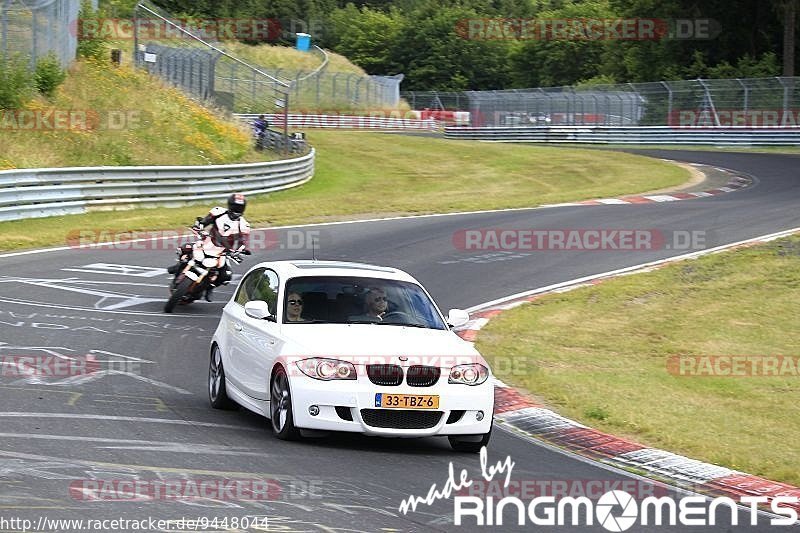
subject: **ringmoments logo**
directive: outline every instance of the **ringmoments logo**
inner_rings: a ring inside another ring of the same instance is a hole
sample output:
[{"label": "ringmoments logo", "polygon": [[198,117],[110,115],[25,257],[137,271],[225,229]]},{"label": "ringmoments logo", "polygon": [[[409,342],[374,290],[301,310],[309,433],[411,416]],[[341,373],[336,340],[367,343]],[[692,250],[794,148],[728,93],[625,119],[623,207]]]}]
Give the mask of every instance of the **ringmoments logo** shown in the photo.
[{"label": "ringmoments logo", "polygon": [[429,506],[440,500],[453,498],[453,521],[456,526],[499,526],[508,524],[542,526],[566,526],[599,525],[611,532],[625,532],[635,525],[648,526],[706,526],[724,522],[736,527],[740,523],[758,524],[759,506],[767,507],[774,516],[769,518],[770,525],[779,526],[794,525],[798,518],[797,510],[800,500],[797,496],[781,496],[770,498],[763,496],[743,496],[737,501],[728,497],[708,498],[700,495],[677,498],[655,495],[636,498],[625,490],[611,489],[597,497],[540,495],[524,500],[517,496],[484,496],[464,495],[475,484],[492,483],[495,477],[505,475],[503,487],[506,491],[511,483],[511,474],[515,464],[509,456],[503,461],[487,467],[487,452],[485,446],[480,453],[481,480],[473,480],[466,469],[461,469],[457,476],[452,461],[448,469],[448,477],[440,489],[434,482],[426,496],[410,496],[401,502],[398,510],[404,514],[415,511],[421,505]]}]

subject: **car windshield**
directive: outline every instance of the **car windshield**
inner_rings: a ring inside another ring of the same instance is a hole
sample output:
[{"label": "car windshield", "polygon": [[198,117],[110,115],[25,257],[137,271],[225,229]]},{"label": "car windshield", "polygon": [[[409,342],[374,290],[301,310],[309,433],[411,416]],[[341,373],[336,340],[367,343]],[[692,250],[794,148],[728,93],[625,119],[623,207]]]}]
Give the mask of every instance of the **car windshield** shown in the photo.
[{"label": "car windshield", "polygon": [[314,323],[365,324],[403,326],[436,329],[447,329],[436,307],[421,287],[413,283],[377,278],[342,276],[310,276],[293,278],[287,281],[283,298],[283,323]]}]

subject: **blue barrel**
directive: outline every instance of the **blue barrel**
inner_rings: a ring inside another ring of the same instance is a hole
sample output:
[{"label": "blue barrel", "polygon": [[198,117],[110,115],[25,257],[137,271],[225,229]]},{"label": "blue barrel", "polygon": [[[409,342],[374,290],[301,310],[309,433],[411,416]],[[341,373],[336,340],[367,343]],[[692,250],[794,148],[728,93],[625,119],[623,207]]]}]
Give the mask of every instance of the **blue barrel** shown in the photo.
[{"label": "blue barrel", "polygon": [[309,51],[311,46],[311,36],[306,33],[296,33],[296,49],[300,51]]}]

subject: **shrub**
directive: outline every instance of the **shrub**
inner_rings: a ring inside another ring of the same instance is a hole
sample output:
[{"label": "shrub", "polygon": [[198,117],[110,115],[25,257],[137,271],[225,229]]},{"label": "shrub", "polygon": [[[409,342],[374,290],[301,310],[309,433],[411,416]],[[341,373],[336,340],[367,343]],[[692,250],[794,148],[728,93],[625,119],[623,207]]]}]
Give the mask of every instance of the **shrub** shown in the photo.
[{"label": "shrub", "polygon": [[0,109],[19,109],[32,95],[34,86],[33,83],[33,78],[29,68],[25,62],[15,58],[10,58],[3,60],[0,56]]},{"label": "shrub", "polygon": [[[91,32],[87,33],[80,31],[78,37],[77,55],[80,57],[103,60],[106,52],[107,39],[97,32]],[[92,18],[98,18],[101,14],[92,7],[90,0],[82,0],[79,15],[79,20],[88,20]]]},{"label": "shrub", "polygon": [[53,96],[55,89],[66,79],[66,73],[59,61],[53,54],[49,54],[38,60],[34,73],[34,83],[37,90],[42,94],[48,97]]}]

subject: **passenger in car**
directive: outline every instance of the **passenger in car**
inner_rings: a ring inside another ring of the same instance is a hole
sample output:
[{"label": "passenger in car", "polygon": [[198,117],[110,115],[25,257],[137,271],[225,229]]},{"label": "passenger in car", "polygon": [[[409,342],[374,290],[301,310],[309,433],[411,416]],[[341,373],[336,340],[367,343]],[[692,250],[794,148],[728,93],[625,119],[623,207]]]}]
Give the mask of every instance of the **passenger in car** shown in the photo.
[{"label": "passenger in car", "polygon": [[383,317],[387,310],[388,302],[385,291],[381,288],[377,287],[372,287],[367,290],[364,297],[365,305],[365,310],[363,314],[349,317],[349,321],[382,321]]},{"label": "passenger in car", "polygon": [[301,317],[303,310],[303,300],[300,294],[296,292],[290,292],[287,298],[286,313],[286,321],[293,322],[304,321],[305,319]]}]

